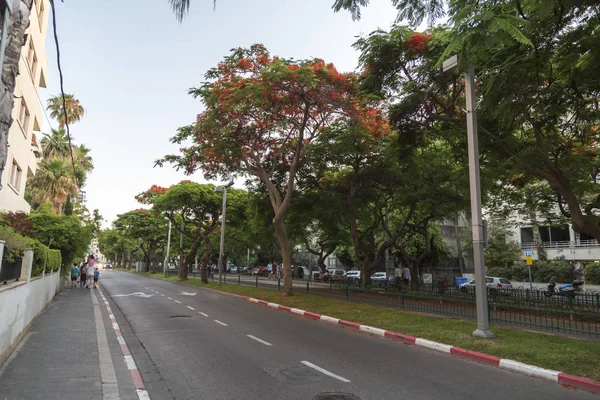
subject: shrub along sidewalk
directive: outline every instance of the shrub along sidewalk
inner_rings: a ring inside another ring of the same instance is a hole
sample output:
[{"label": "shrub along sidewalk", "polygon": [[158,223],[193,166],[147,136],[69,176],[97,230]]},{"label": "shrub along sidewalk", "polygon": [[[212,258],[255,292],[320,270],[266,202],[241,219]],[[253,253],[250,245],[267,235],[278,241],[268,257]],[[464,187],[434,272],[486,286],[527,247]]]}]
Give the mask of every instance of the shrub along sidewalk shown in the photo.
[{"label": "shrub along sidewalk", "polygon": [[224,284],[219,287],[214,281],[204,285],[198,280],[179,281],[175,276],[165,278],[163,274],[139,273],[160,279],[173,281],[188,285],[213,289],[225,292],[248,296],[279,304],[375,327],[398,332],[496,356],[588,378],[600,381],[600,343],[538,333],[509,329],[496,326],[491,327],[497,338],[490,340],[472,337],[472,333],[477,325],[473,322],[465,321],[402,311],[386,308],[346,302],[298,293],[291,297],[283,297],[280,291],[229,284]]}]

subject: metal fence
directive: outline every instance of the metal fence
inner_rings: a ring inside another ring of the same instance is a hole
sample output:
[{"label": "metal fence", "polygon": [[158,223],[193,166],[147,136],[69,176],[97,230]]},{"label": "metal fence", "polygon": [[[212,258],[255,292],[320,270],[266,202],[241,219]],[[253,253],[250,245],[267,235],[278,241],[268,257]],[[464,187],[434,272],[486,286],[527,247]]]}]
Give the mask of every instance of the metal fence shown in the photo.
[{"label": "metal fence", "polygon": [[[527,288],[518,288],[509,290],[488,289],[488,299],[490,324],[514,326],[530,330],[566,334],[596,339],[600,339],[600,292],[580,292],[572,298],[560,296],[547,296],[544,290]],[[476,320],[475,292],[469,291],[462,291],[458,287],[441,283],[422,285],[415,289],[408,286],[383,283],[366,288],[340,280],[327,282],[309,281],[296,279],[292,282],[294,291],[351,302],[387,307],[407,311],[419,312],[469,320]],[[283,280],[237,274],[222,274],[223,283],[246,285],[280,291],[283,286]],[[193,278],[200,278],[199,272],[193,272],[189,276]],[[217,280],[217,273],[208,279]],[[168,274],[177,274],[172,269]]]},{"label": "metal fence", "polygon": [[22,260],[20,258],[10,262],[6,259],[2,260],[0,268],[0,284],[7,284],[8,282],[13,280],[18,281],[21,275]]}]

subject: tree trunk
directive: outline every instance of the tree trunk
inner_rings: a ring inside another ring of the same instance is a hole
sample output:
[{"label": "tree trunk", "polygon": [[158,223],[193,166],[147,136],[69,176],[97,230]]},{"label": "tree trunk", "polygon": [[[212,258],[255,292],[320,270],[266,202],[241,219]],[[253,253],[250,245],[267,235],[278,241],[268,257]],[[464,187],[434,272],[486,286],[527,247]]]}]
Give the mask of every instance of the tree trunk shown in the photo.
[{"label": "tree trunk", "polygon": [[318,258],[317,263],[322,273],[325,273],[326,270],[325,257],[324,258],[322,253],[321,253]]},{"label": "tree trunk", "polygon": [[[0,80],[1,80],[0,91],[0,179],[5,168],[8,157],[8,139],[9,129],[13,121],[12,114],[14,106],[14,93],[17,75],[19,74],[19,61],[21,57],[22,49],[26,42],[26,37],[25,32],[30,22],[30,14],[33,3],[33,0],[20,0],[13,3],[13,11],[10,15],[8,30],[6,34],[6,45]],[[0,181],[0,189],[2,189],[2,185]]]},{"label": "tree trunk", "polygon": [[209,241],[206,247],[206,248],[203,252],[201,258],[201,282],[206,284],[208,283],[207,268],[210,254],[213,252],[213,246],[212,246]]},{"label": "tree trunk", "polygon": [[155,249],[153,245],[149,245],[148,254],[149,271],[153,274],[157,272],[156,271],[154,260]]},{"label": "tree trunk", "polygon": [[280,244],[283,267],[284,282],[283,291],[284,295],[289,296],[293,295],[292,277],[291,258],[291,252],[288,239],[287,234],[284,223],[282,218],[273,221],[276,233]]}]

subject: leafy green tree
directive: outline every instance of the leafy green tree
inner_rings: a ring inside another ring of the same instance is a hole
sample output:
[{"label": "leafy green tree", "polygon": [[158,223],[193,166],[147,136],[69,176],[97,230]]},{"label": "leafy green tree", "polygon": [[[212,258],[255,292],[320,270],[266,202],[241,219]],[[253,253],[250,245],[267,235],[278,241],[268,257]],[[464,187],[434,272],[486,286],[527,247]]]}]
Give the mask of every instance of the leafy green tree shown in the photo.
[{"label": "leafy green tree", "polygon": [[536,185],[553,195],[555,208],[571,221],[575,231],[600,239],[600,220],[597,214],[600,204],[597,195],[598,152],[596,139],[600,118],[596,101],[600,88],[597,77],[593,72],[600,59],[598,27],[598,19],[593,17],[595,2],[588,1],[576,2],[523,0],[491,2],[451,2],[449,10],[450,28],[434,28],[427,34],[411,32],[406,27],[394,27],[390,32],[378,31],[358,41],[357,46],[362,52],[361,59],[365,68],[364,87],[383,97],[396,99],[390,113],[392,126],[408,121],[420,126],[422,132],[443,132],[446,138],[464,134],[465,124],[463,83],[458,75],[438,71],[440,62],[453,53],[458,53],[461,67],[473,63],[477,76],[478,117],[483,178],[488,180],[487,197]]},{"label": "leafy green tree", "polygon": [[[506,268],[510,267],[516,262],[521,259],[522,251],[520,244],[510,236],[511,234],[510,226],[504,222],[492,217],[488,225],[488,230],[487,246],[484,251],[486,266],[489,268]],[[467,258],[472,260],[473,249],[472,244],[472,231],[469,229],[464,232],[464,250]]]},{"label": "leafy green tree", "polygon": [[[157,162],[157,166],[169,162],[191,174],[201,168],[208,179],[220,177],[226,180],[238,176],[248,176],[265,184],[273,212],[273,223],[281,250],[284,274],[284,293],[292,296],[291,249],[285,224],[285,216],[291,202],[298,171],[311,144],[322,132],[340,121],[352,120],[374,135],[380,135],[387,125],[378,110],[366,104],[366,100],[355,88],[356,75],[339,73],[334,66],[319,59],[300,61],[271,57],[265,47],[257,44],[248,49],[235,48],[229,56],[206,74],[207,81],[189,93],[202,100],[205,110],[198,117],[195,125],[181,128],[171,142],[178,143],[191,141],[191,145],[182,149],[180,155],[169,155]],[[283,186],[277,186],[273,178],[282,174],[286,176]]]},{"label": "leafy green tree", "polygon": [[140,248],[143,253],[146,264],[146,270],[155,274],[158,262],[155,255],[157,251],[166,241],[166,235],[165,222],[163,216],[153,210],[137,209],[123,214],[119,214],[113,223],[113,227],[123,235],[129,238],[131,243],[136,243],[140,239]]},{"label": "leafy green tree", "polygon": [[84,257],[93,235],[93,227],[83,221],[77,215],[58,215],[53,212],[49,205],[43,205],[40,209],[30,214],[33,225],[33,233],[38,240],[43,244],[48,245],[50,242],[50,248],[59,249],[61,253],[63,265],[69,265],[77,259]]},{"label": "leafy green tree", "polygon": [[[198,249],[202,247],[201,264],[201,282],[207,283],[206,267],[210,256],[214,249],[211,236],[218,234],[219,219],[222,203],[222,194],[215,191],[215,186],[211,184],[200,184],[188,181],[183,181],[173,186],[153,199],[153,209],[157,212],[167,216],[172,222],[174,229],[191,239],[192,243],[179,270],[179,279],[187,279],[187,266],[191,264]],[[228,188],[228,194],[227,211],[226,216],[228,225],[235,225],[244,209],[245,192],[238,189]],[[180,217],[185,224],[183,231],[176,217]]]}]

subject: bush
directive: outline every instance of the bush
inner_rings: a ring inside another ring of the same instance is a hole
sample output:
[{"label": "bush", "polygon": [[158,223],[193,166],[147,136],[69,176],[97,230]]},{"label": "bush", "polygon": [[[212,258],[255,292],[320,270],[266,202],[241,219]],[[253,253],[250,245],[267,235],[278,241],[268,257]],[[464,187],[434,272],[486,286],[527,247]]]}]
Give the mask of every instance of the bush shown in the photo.
[{"label": "bush", "polygon": [[509,268],[501,267],[493,267],[488,269],[486,274],[487,276],[500,277],[510,279],[511,275],[511,272]]},{"label": "bush", "polygon": [[574,278],[574,274],[573,267],[569,263],[561,261],[555,261],[551,262],[545,261],[536,261],[537,266],[534,278],[536,282],[548,282],[554,279],[558,282],[571,282]]},{"label": "bush", "polygon": [[[511,280],[518,282],[529,282],[529,267],[526,263],[522,262],[516,262],[511,268]],[[535,274],[535,267],[536,266],[532,265],[532,278]]]},{"label": "bush", "polygon": [[36,240],[31,240],[30,245],[34,252],[32,271],[32,276],[38,276],[42,274],[44,270],[44,264],[46,272],[57,271],[59,270],[62,262],[60,250],[50,249],[47,246]]},{"label": "bush", "polygon": [[600,284],[600,263],[590,263],[585,267],[584,271],[584,275],[585,283],[588,284]]},{"label": "bush", "polygon": [[57,271],[60,269],[61,265],[61,259],[62,259],[60,250],[56,249],[49,249],[48,252],[48,258],[46,266],[47,270]]}]

